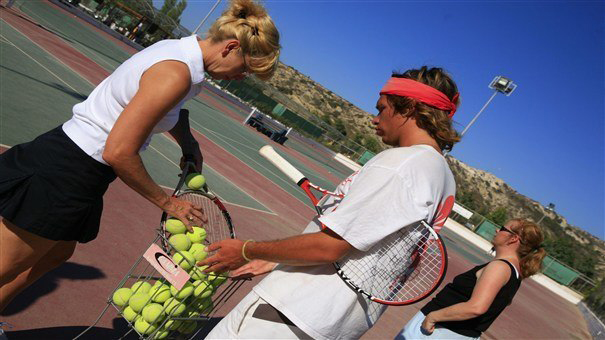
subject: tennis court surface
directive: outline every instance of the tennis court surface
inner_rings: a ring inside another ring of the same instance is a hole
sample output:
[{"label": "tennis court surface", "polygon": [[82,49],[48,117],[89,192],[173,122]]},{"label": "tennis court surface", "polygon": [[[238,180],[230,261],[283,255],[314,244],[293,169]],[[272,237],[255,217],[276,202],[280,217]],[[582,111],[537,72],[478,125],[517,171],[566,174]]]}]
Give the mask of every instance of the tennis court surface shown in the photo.
[{"label": "tennis court surface", "polygon": [[[0,8],[0,101],[0,153],[14,145],[26,142],[71,118],[71,107],[86,98],[93,88],[135,50],[49,2],[18,0],[12,9]],[[233,218],[238,238],[262,240],[289,236],[299,233],[315,213],[303,193],[258,153],[259,148],[269,143],[316,183],[331,189],[352,171],[330,158],[328,153],[301,139],[292,138],[281,147],[242,122],[250,110],[209,87],[185,106],[190,112],[192,128],[203,149],[205,160],[204,171],[209,184],[224,201]],[[70,339],[93,323],[105,305],[108,296],[154,239],[162,212],[119,181],[115,180],[104,199],[105,207],[99,236],[95,241],[79,246],[69,261],[28,288],[0,315],[0,321],[12,324],[13,329],[7,329],[9,339]],[[514,302],[492,326],[483,338],[547,339],[590,339],[584,319],[577,307],[528,279],[521,288]],[[168,191],[176,184],[180,149],[168,136],[156,136],[142,158],[153,178]],[[446,228],[443,232],[449,250],[450,266],[445,282],[474,265],[487,260],[488,256]],[[380,321],[364,338],[392,338],[424,303],[411,306],[390,308]],[[84,338],[117,339],[127,330],[126,322],[110,310]],[[244,285],[219,314],[224,315],[256,283],[257,279]]]}]

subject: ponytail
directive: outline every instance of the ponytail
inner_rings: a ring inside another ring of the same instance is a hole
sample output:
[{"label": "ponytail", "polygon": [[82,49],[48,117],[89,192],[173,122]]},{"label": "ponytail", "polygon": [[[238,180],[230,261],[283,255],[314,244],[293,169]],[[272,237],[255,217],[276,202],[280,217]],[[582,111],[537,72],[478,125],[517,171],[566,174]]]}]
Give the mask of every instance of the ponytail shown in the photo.
[{"label": "ponytail", "polygon": [[521,277],[524,279],[533,275],[541,270],[543,260],[546,255],[546,252],[542,245],[544,238],[541,228],[533,222],[522,219],[514,219],[510,221],[512,225],[511,229],[520,236],[520,245],[517,251],[517,253],[520,259]]}]

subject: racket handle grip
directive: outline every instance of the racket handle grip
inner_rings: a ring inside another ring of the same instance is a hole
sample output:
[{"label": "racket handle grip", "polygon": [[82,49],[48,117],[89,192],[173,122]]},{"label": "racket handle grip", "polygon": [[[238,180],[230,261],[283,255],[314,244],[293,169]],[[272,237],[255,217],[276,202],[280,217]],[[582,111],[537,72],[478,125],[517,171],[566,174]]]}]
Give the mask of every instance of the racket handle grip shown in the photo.
[{"label": "racket handle grip", "polygon": [[183,154],[183,158],[185,162],[187,162],[194,163],[195,159],[193,155],[194,154],[192,154],[186,153],[188,154]]},{"label": "racket handle grip", "polygon": [[269,145],[264,145],[259,151],[260,155],[264,157],[274,165],[286,175],[299,186],[306,180],[306,177],[290,163],[275,151],[274,148]]}]

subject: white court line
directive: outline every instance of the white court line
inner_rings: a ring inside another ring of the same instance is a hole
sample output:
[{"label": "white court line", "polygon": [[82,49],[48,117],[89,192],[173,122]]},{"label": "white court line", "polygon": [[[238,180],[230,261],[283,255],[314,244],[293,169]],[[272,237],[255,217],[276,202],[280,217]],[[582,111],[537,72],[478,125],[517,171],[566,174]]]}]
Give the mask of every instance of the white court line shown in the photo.
[{"label": "white court line", "polygon": [[232,144],[236,144],[240,145],[240,146],[256,152],[258,151],[256,148],[252,147],[241,142],[235,140],[225,135],[213,130],[203,127],[201,128],[203,128],[207,131],[213,134],[213,135],[221,137],[223,140],[227,140],[232,142]]},{"label": "white court line", "polygon": [[[230,180],[224,176],[218,171],[210,166],[206,164],[205,166],[206,166],[211,169],[221,177],[232,185],[237,188],[241,191],[243,192],[262,206],[269,210],[271,214],[277,215],[277,214],[267,207],[263,203],[259,201],[253,196],[243,189],[238,186]],[[166,138],[168,140],[172,143],[176,145],[180,148],[180,146],[175,141],[164,134],[162,134],[162,137]],[[169,162],[180,168],[180,166],[176,164],[169,159],[164,155],[162,154]],[[153,148],[153,149],[159,153],[160,153],[156,148],[150,145],[149,147]],[[237,204],[229,202],[230,204],[237,205]],[[255,209],[250,207],[249,207],[251,209]],[[229,201],[224,201],[227,202]]]},{"label": "white court line", "polygon": [[1,34],[0,35],[1,38],[6,40],[9,44],[17,49],[25,55],[31,59],[41,67],[47,71],[56,78],[75,92],[78,93],[80,92],[78,91],[70,85],[64,80],[60,77],[51,71],[43,65],[30,55],[18,47],[13,43]]},{"label": "white court line", "polygon": [[[71,67],[66,64],[60,59],[55,56],[46,49],[31,39],[9,23],[4,20],[2,20],[2,21],[13,29],[39,48],[46,52],[48,55],[61,64],[78,77],[84,80],[90,84],[91,86],[96,87],[96,85],[78,73],[74,71]],[[5,39],[10,42],[11,41],[2,36]],[[11,42],[12,45],[16,47],[12,42]],[[69,87],[73,89],[71,86]]]},{"label": "white court line", "polygon": [[[40,25],[45,29],[50,31],[55,30],[63,35],[67,35],[55,27],[48,21],[43,18],[43,17],[28,9],[26,14],[25,7],[24,6],[19,9],[24,13],[36,20],[45,22],[48,26]],[[97,56],[102,55],[101,53],[97,52],[83,44],[77,41],[74,41],[79,45]],[[107,71],[111,73],[110,70],[114,67],[111,65],[107,65],[107,62],[101,58],[103,62],[107,67],[100,66],[104,68]]]},{"label": "white court line", "polygon": [[[291,182],[284,179],[274,172],[244,153],[243,153],[237,149],[233,149],[241,154],[246,158],[259,166],[263,169],[276,176],[280,181],[285,182],[289,186],[295,188],[299,191],[299,187]],[[289,193],[292,196],[297,200],[302,203],[311,210],[315,211],[314,209],[308,206],[308,202],[304,201],[293,195]],[[246,162],[233,153],[225,149],[221,146],[216,143],[214,144],[227,152],[232,154],[241,161],[247,164]],[[196,121],[190,118],[190,121],[200,126],[202,129],[213,132],[213,131],[205,127]],[[251,167],[250,168],[254,171],[261,176],[272,182],[274,182],[266,176],[255,169]],[[194,130],[203,135],[199,130],[193,129]]]},{"label": "white court line", "polygon": [[[267,214],[278,216],[277,214],[271,211],[267,211],[254,208],[238,204],[224,200],[219,196],[215,194],[220,199],[222,203],[224,203],[238,207],[244,208],[250,210],[256,211],[257,212],[261,212]],[[160,185],[160,187],[174,192],[174,188],[168,187],[169,186]]]}]

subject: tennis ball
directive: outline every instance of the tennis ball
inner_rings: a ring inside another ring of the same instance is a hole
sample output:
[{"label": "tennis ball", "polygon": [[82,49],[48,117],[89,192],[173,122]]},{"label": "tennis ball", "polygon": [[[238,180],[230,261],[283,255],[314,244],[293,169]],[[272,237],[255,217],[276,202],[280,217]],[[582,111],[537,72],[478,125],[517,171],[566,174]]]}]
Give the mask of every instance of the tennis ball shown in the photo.
[{"label": "tennis ball", "polygon": [[193,321],[185,321],[178,329],[178,331],[184,334],[190,334],[194,332],[196,330],[197,326],[197,322]]},{"label": "tennis ball", "polygon": [[143,281],[139,281],[134,284],[133,284],[131,288],[133,293],[148,293],[152,287],[150,283]]},{"label": "tennis ball", "polygon": [[131,322],[131,323],[136,321],[140,316],[140,315],[133,310],[130,306],[129,306],[125,308],[123,312],[123,316],[127,321]]},{"label": "tennis ball", "polygon": [[200,311],[203,313],[209,313],[214,307],[214,305],[212,299],[208,298],[203,300],[199,306]]},{"label": "tennis ball", "polygon": [[213,308],[213,303],[212,299],[208,297],[209,298],[205,298],[199,299],[194,301],[190,307],[191,310],[198,312],[201,314],[209,313]]},{"label": "tennis ball", "polygon": [[170,287],[164,284],[160,283],[159,285],[155,285],[150,289],[149,294],[152,298],[153,301],[159,303],[164,303],[165,301],[171,297],[170,288]]},{"label": "tennis ball", "polygon": [[184,312],[186,308],[186,305],[178,300],[174,298],[169,298],[164,304],[165,309],[165,313],[170,316],[177,316]]},{"label": "tennis ball", "polygon": [[172,285],[170,289],[171,294],[177,299],[179,300],[183,300],[190,296],[193,292],[195,287],[189,282],[187,282],[182,288],[181,290],[177,290],[177,288]]},{"label": "tennis ball", "polygon": [[191,245],[191,241],[190,240],[186,235],[182,234],[176,234],[178,235],[173,235],[169,238],[169,242],[176,250],[181,251],[185,251],[189,249]]},{"label": "tennis ball", "polygon": [[205,280],[207,276],[203,271],[208,266],[204,266],[198,267],[194,266],[189,272],[190,276],[193,280]]},{"label": "tennis ball", "polygon": [[206,181],[205,177],[201,174],[197,173],[191,173],[193,174],[189,174],[186,178],[186,183],[189,188],[193,190],[198,190],[203,187]]},{"label": "tennis ball", "polygon": [[166,230],[173,235],[178,234],[184,234],[187,230],[185,225],[179,220],[177,219],[171,218],[167,220],[166,219],[165,226]]},{"label": "tennis ball", "polygon": [[142,315],[144,320],[147,322],[152,324],[158,322],[162,320],[164,316],[164,308],[161,304],[155,303],[151,303],[143,308]]},{"label": "tennis ball", "polygon": [[170,332],[167,330],[161,330],[159,331],[153,335],[153,339],[164,339],[168,336]]},{"label": "tennis ball", "polygon": [[202,244],[196,243],[194,243],[189,249],[188,251],[193,255],[196,261],[201,261],[205,259],[207,257],[206,246]]},{"label": "tennis ball", "polygon": [[133,293],[131,289],[127,288],[120,288],[114,292],[112,299],[115,304],[121,307],[125,306],[127,304]]},{"label": "tennis ball", "polygon": [[147,304],[151,301],[151,296],[147,293],[136,293],[131,296],[131,297],[129,301],[129,305],[135,312],[140,313]]},{"label": "tennis ball", "polygon": [[195,259],[193,255],[187,251],[182,251],[173,255],[173,261],[179,265],[179,266],[185,270],[189,270],[193,267],[195,263]]},{"label": "tennis ball", "polygon": [[152,286],[152,287],[164,285],[165,283],[165,282],[161,280],[157,280]]},{"label": "tennis ball", "polygon": [[214,287],[218,287],[219,286],[227,280],[227,278],[226,274],[215,274],[214,272],[210,272],[207,276],[207,281],[209,281]]},{"label": "tennis ball", "polygon": [[207,233],[205,229],[200,227],[193,227],[193,232],[187,232],[186,234],[189,239],[192,243],[201,243],[205,240]]},{"label": "tennis ball", "polygon": [[200,316],[200,312],[199,312],[196,310],[190,310],[185,312],[186,317],[191,319],[192,318],[198,318]]},{"label": "tennis ball", "polygon": [[195,297],[206,298],[212,295],[214,287],[209,283],[206,281],[197,280],[192,284],[196,287],[194,290],[194,295]]},{"label": "tennis ball", "polygon": [[141,334],[147,335],[153,333],[157,328],[157,326],[149,323],[144,320],[143,318],[139,318],[135,323],[135,330],[137,331]]},{"label": "tennis ball", "polygon": [[167,320],[162,327],[162,329],[167,330],[175,330],[179,328],[182,323],[182,321],[181,320],[177,320],[169,319],[171,320]]}]

